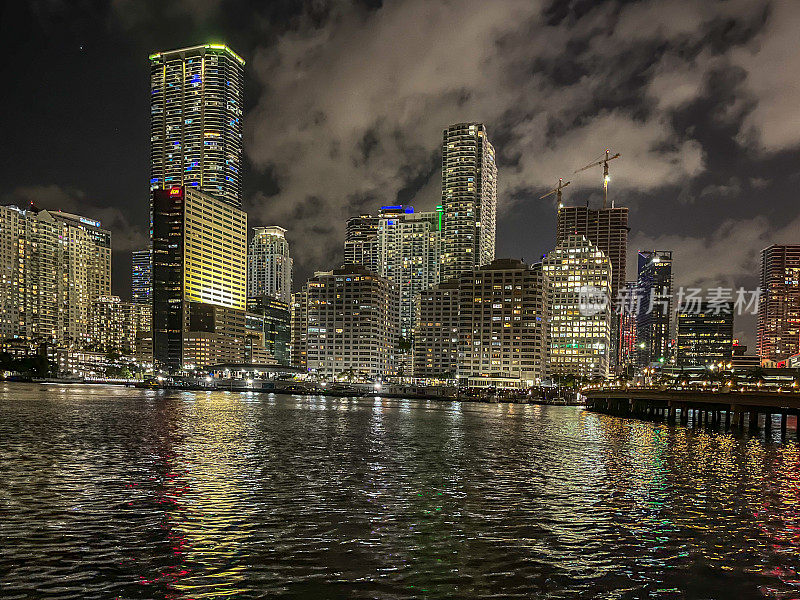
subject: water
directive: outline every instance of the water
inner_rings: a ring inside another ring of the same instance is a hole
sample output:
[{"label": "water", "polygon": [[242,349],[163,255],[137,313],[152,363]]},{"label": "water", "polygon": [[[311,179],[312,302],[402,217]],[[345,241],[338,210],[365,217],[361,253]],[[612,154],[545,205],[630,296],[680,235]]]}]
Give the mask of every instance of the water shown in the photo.
[{"label": "water", "polygon": [[0,598],[11,598],[441,598],[800,598],[800,453],[798,446],[716,433],[706,433],[588,413],[578,408],[211,393],[167,393],[109,387],[0,384]]}]

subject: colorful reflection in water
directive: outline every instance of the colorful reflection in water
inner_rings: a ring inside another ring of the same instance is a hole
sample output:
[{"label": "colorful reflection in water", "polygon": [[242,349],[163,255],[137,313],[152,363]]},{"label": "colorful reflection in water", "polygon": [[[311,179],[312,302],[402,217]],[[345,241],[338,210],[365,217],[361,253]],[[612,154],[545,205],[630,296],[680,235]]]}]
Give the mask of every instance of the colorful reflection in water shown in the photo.
[{"label": "colorful reflection in water", "polygon": [[112,387],[0,385],[0,598],[341,598],[484,597],[591,598],[799,598],[800,586],[800,451],[795,443],[776,444],[757,439],[626,420],[564,407],[458,404],[376,399],[307,398],[217,393],[161,393]]}]

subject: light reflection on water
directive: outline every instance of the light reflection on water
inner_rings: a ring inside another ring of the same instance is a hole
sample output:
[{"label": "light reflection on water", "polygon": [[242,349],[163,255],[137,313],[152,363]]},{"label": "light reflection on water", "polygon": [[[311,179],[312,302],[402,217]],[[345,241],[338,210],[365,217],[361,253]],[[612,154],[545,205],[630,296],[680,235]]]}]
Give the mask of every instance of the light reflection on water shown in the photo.
[{"label": "light reflection on water", "polygon": [[501,597],[576,598],[796,598],[800,596],[800,452],[796,443],[774,444],[757,439],[626,420],[565,407],[441,403],[403,400],[318,398],[201,392],[168,394],[120,388],[7,384],[0,387],[0,598],[256,598],[278,596],[306,598]]}]

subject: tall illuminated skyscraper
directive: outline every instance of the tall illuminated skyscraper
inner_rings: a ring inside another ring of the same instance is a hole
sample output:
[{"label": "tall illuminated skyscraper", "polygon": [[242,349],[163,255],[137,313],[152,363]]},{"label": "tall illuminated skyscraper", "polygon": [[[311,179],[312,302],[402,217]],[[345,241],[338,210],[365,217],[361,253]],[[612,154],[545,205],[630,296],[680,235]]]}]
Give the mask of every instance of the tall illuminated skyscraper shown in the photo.
[{"label": "tall illuminated skyscraper", "polygon": [[155,363],[158,368],[173,371],[192,366],[204,366],[226,362],[242,362],[246,332],[247,214],[218,199],[187,187],[175,187],[167,190],[156,190],[153,195],[153,350]]},{"label": "tall illuminated skyscraper", "polygon": [[478,123],[460,123],[452,125],[443,131],[442,160],[442,205],[444,213],[443,234],[443,249],[441,257],[441,281],[446,281],[495,260],[495,228],[497,201],[497,168],[495,160],[495,151],[488,139],[485,125]]},{"label": "tall illuminated skyscraper", "polygon": [[291,304],[293,262],[289,254],[289,245],[285,235],[286,229],[276,226],[254,228],[254,236],[249,245],[248,258],[248,297],[253,298],[269,297],[279,300],[287,305]]},{"label": "tall illuminated skyscraper", "polygon": [[638,366],[646,367],[653,363],[663,364],[667,362],[671,330],[670,325],[672,310],[672,251],[638,251],[638,291],[639,309],[637,313],[636,337]]},{"label": "tall illuminated skyscraper", "polygon": [[198,46],[150,54],[151,78],[151,164],[150,189],[169,188],[182,185],[197,188],[238,208],[242,205],[242,113],[244,60],[228,47],[221,44],[207,44]]},{"label": "tall illuminated skyscraper", "polygon": [[587,291],[592,290],[599,294],[610,295],[613,268],[608,258],[597,246],[581,235],[569,235],[543,260],[543,267],[549,283],[550,329],[550,371],[555,374],[589,378],[608,376],[609,368],[612,317],[610,304],[587,304]]},{"label": "tall illuminated skyscraper", "polygon": [[150,249],[136,250],[132,252],[132,299],[134,303],[141,304],[152,304],[152,281],[151,277],[152,269],[152,254]]}]

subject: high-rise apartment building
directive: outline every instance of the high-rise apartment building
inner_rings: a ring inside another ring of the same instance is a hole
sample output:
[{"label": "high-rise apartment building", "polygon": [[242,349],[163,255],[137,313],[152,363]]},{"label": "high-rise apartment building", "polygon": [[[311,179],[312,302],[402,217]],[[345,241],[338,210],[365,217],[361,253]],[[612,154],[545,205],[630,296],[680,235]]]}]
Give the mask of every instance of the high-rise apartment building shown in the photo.
[{"label": "high-rise apartment building", "polygon": [[568,235],[543,259],[543,267],[549,283],[548,291],[550,327],[549,337],[550,347],[550,369],[553,374],[589,378],[608,376],[610,364],[611,326],[611,306],[609,302],[602,303],[601,298],[610,296],[613,268],[607,256],[583,235]]},{"label": "high-rise apartment building", "polygon": [[495,230],[497,203],[497,169],[494,149],[488,138],[485,125],[478,123],[461,123],[452,125],[443,131],[442,164],[443,249],[441,259],[441,281],[446,281],[495,260]]},{"label": "high-rise apartment building", "polygon": [[758,312],[758,335],[757,342],[758,354],[761,361],[779,362],[800,352],[800,245],[772,245],[761,251],[761,276]]},{"label": "high-rise apartment building", "polygon": [[440,230],[441,212],[437,211],[415,213],[411,206],[390,206],[381,209],[377,235],[378,261],[379,265],[378,274],[393,283],[399,298],[400,336],[405,339],[410,339],[415,320],[416,306],[416,296],[439,282],[439,260],[441,244]]},{"label": "high-rise apartment building", "polygon": [[716,367],[719,362],[727,363],[731,361],[733,345],[733,307],[731,302],[724,302],[714,305],[704,302],[694,304],[686,303],[677,310],[677,335],[676,362],[678,366]]},{"label": "high-rise apartment building", "polygon": [[151,163],[150,190],[168,189],[180,186],[196,188],[237,208],[242,206],[242,158],[243,150],[242,133],[244,60],[224,44],[206,44],[175,50],[150,54],[151,82],[150,102],[151,110]]},{"label": "high-rise apartment building", "polygon": [[637,364],[638,351],[637,342],[637,319],[640,302],[638,281],[627,281],[620,294],[624,300],[619,314],[620,327],[619,362],[621,369],[625,370]]},{"label": "high-rise apartment building", "polygon": [[186,365],[201,366],[223,362],[232,362],[245,335],[247,252],[247,214],[230,204],[188,186],[153,191],[153,350],[156,367],[167,370],[178,370]]},{"label": "high-rise apartment building", "polygon": [[547,289],[541,263],[529,266],[521,261],[510,259],[498,259],[459,277],[459,353],[457,376],[467,387],[527,388],[538,383],[547,375],[547,312]]},{"label": "high-rise apartment building", "polygon": [[439,262],[442,245],[441,233],[443,218],[442,207],[437,207],[436,211],[416,212],[411,205],[381,206],[378,216],[362,215],[348,220],[345,247],[346,264],[361,264],[368,270],[391,281],[397,290],[400,301],[400,334],[402,339],[409,339],[415,322],[415,301],[418,294],[439,282],[440,266]]},{"label": "high-rise apartment building", "polygon": [[459,280],[451,281],[437,285],[420,293],[416,302],[416,315],[413,333],[413,376],[417,378],[438,379],[452,379],[456,377],[458,361],[459,327]]},{"label": "high-rise apartment building", "polygon": [[654,363],[665,364],[668,360],[670,333],[670,320],[672,312],[672,251],[638,251],[638,303],[636,333],[637,347],[637,365],[644,367]]},{"label": "high-rise apartment building", "polygon": [[89,327],[92,320],[92,304],[95,299],[109,295],[111,290],[111,263],[110,232],[102,228],[100,222],[74,214],[36,209],[33,205],[25,210],[12,205],[0,208],[0,307],[3,311],[0,320],[0,333],[5,337],[20,337],[28,340],[72,345],[82,348],[90,341]]},{"label": "high-rise apartment building", "polygon": [[346,234],[344,245],[344,252],[345,264],[360,264],[373,273],[379,273],[380,269],[377,233],[380,219],[375,216],[366,214],[347,219]]},{"label": "high-rise apartment building", "polygon": [[152,305],[152,280],[151,276],[152,268],[152,253],[149,248],[144,250],[137,250],[132,252],[132,302],[139,304],[145,304]]},{"label": "high-rise apartment building", "polygon": [[130,302],[124,302],[117,296],[106,296],[95,299],[93,303],[93,317],[90,326],[90,341],[88,349],[98,352],[131,355],[135,353],[137,348],[137,339],[150,335],[152,312],[152,308],[149,304]]},{"label": "high-rise apartment building", "polygon": [[249,245],[248,258],[248,298],[267,297],[279,300],[288,306],[291,301],[293,261],[289,253],[289,245],[285,235],[286,229],[276,226],[254,228],[254,235]]},{"label": "high-rise apartment building", "polygon": [[301,309],[306,323],[304,345],[306,352],[306,365],[309,370],[323,375],[333,375],[345,373],[372,378],[380,378],[392,375],[396,371],[393,358],[398,339],[397,294],[391,282],[372,273],[360,265],[345,265],[341,268],[316,274],[306,283],[300,297],[306,305]]}]

